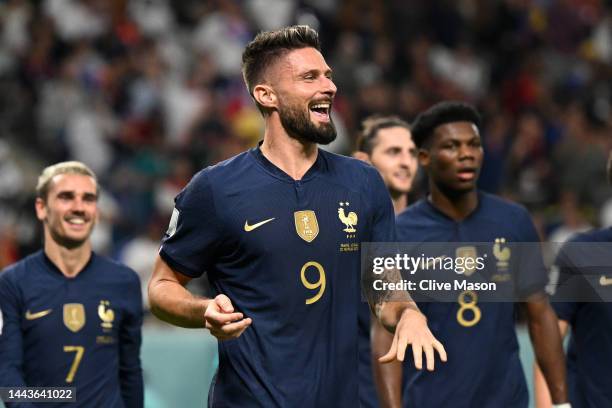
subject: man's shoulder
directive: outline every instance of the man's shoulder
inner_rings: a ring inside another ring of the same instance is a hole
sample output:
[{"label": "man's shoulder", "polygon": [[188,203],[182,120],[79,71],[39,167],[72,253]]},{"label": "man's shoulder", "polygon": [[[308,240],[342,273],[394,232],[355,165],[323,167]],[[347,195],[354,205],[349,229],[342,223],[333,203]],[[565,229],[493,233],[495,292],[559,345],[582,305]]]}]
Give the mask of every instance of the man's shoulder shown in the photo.
[{"label": "man's shoulder", "polygon": [[0,272],[0,279],[15,279],[19,280],[20,276],[21,277],[29,271],[30,275],[34,269],[37,269],[35,265],[42,259],[42,250],[39,250],[12,264],[8,266]]},{"label": "man's shoulder", "polygon": [[496,195],[480,191],[479,196],[481,207],[484,211],[497,214],[500,213],[508,214],[518,216],[523,216],[528,215],[527,209],[522,205]]},{"label": "man's shoulder", "polygon": [[594,229],[586,232],[575,234],[567,241],[571,243],[590,242],[612,242],[612,228],[605,228],[601,229]]},{"label": "man's shoulder", "polygon": [[378,182],[383,183],[379,172],[370,164],[354,158],[337,154],[319,149],[319,151],[323,156],[327,164],[328,174],[331,177],[338,180],[338,182],[345,184],[347,183],[366,188],[371,187],[370,183]]},{"label": "man's shoulder", "polygon": [[108,278],[116,279],[130,283],[139,282],[139,278],[136,272],[126,265],[104,255],[92,254],[93,258],[93,265],[96,269],[100,269],[104,271],[104,275],[110,277]]}]

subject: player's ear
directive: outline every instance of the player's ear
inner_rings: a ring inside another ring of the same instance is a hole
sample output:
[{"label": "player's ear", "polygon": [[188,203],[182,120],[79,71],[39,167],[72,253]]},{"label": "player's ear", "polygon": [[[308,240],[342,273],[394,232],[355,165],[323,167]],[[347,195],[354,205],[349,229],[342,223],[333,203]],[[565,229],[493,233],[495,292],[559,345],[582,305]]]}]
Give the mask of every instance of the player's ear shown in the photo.
[{"label": "player's ear", "polygon": [[46,217],[46,205],[45,201],[41,198],[37,196],[35,203],[36,216],[39,221],[43,221]]},{"label": "player's ear", "polygon": [[352,154],[353,158],[366,162],[371,164],[370,158],[368,154],[364,152],[360,151],[357,151]]},{"label": "player's ear", "polygon": [[268,85],[263,84],[259,84],[254,87],[253,92],[253,97],[259,104],[265,108],[277,108],[278,104],[278,98],[276,92]]},{"label": "player's ear", "polygon": [[431,158],[429,150],[428,150],[424,148],[420,148],[419,150],[418,148],[418,161],[420,166],[426,168],[429,166]]}]

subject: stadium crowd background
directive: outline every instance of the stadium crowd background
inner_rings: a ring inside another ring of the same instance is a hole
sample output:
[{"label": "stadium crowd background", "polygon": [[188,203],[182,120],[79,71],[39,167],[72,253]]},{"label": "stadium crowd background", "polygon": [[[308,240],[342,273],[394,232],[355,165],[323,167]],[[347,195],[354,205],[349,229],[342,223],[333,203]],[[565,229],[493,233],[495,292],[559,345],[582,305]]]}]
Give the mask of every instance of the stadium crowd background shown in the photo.
[{"label": "stadium crowd background", "polygon": [[[326,56],[339,89],[333,110],[340,137],[330,148],[338,153],[351,154],[361,119],[372,113],[397,114],[410,121],[420,111],[443,99],[459,99],[473,103],[482,111],[485,163],[479,186],[484,190],[503,195],[528,206],[544,239],[560,242],[573,232],[593,226],[612,225],[612,192],[605,182],[604,168],[608,150],[612,149],[612,2],[600,0],[424,0],[371,2],[366,0],[40,0],[6,0],[0,2],[0,268],[40,248],[41,232],[33,210],[35,178],[45,165],[71,158],[85,162],[98,174],[103,191],[100,203],[102,219],[94,235],[95,250],[122,260],[135,269],[146,284],[159,243],[173,207],[173,198],[196,171],[255,145],[262,135],[262,121],[242,82],[239,63],[242,50],[256,32],[296,23],[309,24],[320,31]],[[414,197],[424,193],[417,187]]]}]

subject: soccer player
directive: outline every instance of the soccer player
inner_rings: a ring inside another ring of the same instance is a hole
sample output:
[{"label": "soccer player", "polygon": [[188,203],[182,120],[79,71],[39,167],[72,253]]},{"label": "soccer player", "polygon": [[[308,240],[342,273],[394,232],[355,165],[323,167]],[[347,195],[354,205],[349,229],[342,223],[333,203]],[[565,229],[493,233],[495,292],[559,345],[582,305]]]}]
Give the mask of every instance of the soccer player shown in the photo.
[{"label": "soccer player", "polygon": [[[612,367],[612,305],[609,301],[612,294],[612,277],[610,273],[612,262],[612,254],[609,249],[612,242],[612,228],[605,228],[576,235],[562,247],[556,262],[560,270],[560,279],[574,277],[582,278],[588,289],[594,292],[600,292],[604,295],[602,301],[587,302],[579,298],[574,301],[555,302],[555,297],[561,297],[560,293],[554,296],[552,305],[557,314],[560,331],[564,337],[571,326],[571,334],[567,356],[567,370],[569,399],[573,408],[594,408],[612,406],[612,380],[610,376],[610,367]],[[551,407],[550,394],[537,365],[534,377],[537,408]],[[607,164],[608,181],[612,185],[612,151]],[[579,297],[585,294],[576,293]]]},{"label": "soccer player", "polygon": [[76,403],[49,403],[44,406],[107,407],[143,407],[143,381],[140,360],[142,305],[139,277],[132,270],[92,252],[90,237],[98,215],[97,208],[98,189],[96,177],[90,169],[80,162],[62,162],[46,168],[39,177],[35,204],[36,214],[44,229],[44,248],[9,267],[0,274],[0,308],[3,319],[0,319],[0,387],[76,387]]},{"label": "soccer player", "polygon": [[[513,254],[506,245],[512,242],[538,242],[538,236],[527,212],[521,207],[477,190],[476,185],[483,157],[479,128],[480,118],[474,107],[459,102],[441,102],[418,116],[412,126],[413,140],[419,149],[418,158],[429,179],[429,196],[411,206],[397,217],[398,241],[416,243],[433,242],[462,242],[462,253],[470,252],[473,257],[478,249],[465,244],[490,242],[489,259],[498,261],[495,275],[501,288],[514,282],[516,291],[525,301],[530,333],[537,359],[545,369],[546,379],[551,388],[555,403],[567,403],[564,361],[556,319],[544,293],[547,277],[543,265],[521,265],[514,271],[514,258],[521,259],[521,254]],[[419,303],[433,332],[448,348],[448,362],[433,373],[418,371],[409,363],[404,364],[404,379],[403,402],[406,406],[431,407],[528,407],[528,393],[520,359],[514,324],[514,302],[479,302],[475,291],[465,291],[459,295],[456,302]],[[391,406],[401,406],[401,402],[395,399]],[[401,381],[398,377],[387,381]]]},{"label": "soccer player", "polygon": [[[324,152],[317,145],[331,142],[336,134],[330,113],[336,90],[329,67],[321,54],[317,32],[306,26],[295,26],[257,35],[243,53],[243,73],[248,90],[264,117],[265,127],[263,142],[257,147],[199,172],[176,198],[176,207],[164,238],[149,287],[152,311],[163,320],[186,327],[206,327],[219,341],[219,369],[209,394],[209,404],[214,407],[236,406],[295,407],[358,407],[358,364],[357,313],[360,296],[360,242],[365,241],[394,241],[394,210],[383,183],[375,169],[357,160]],[[427,368],[433,369],[435,349],[444,357],[444,348],[431,334],[422,315],[411,301],[388,302],[384,293],[371,305],[384,326],[395,333],[394,342],[386,358],[403,360],[407,344],[411,343],[417,367],[422,366],[422,352],[426,354]],[[183,287],[189,280],[202,275],[205,270],[216,295],[215,299],[198,299]]]},{"label": "soccer player", "polygon": [[[357,151],[352,155],[356,158],[368,162],[376,168],[382,177],[392,200],[395,214],[398,214],[408,206],[408,196],[417,171],[417,150],[412,138],[409,124],[396,116],[382,116],[374,115],[365,119],[361,125],[362,130],[357,142]],[[385,370],[401,371],[401,362],[397,361],[384,364],[379,363],[377,359],[386,354],[388,345],[392,343],[393,336],[381,326],[376,319],[370,319],[370,310],[363,304],[359,312],[360,404],[361,408],[374,407],[379,405],[372,373],[379,389],[385,388],[385,392],[381,393],[381,406],[388,406],[390,401],[389,394],[395,394],[401,399],[401,383],[383,382],[381,372]],[[384,348],[375,349],[372,354],[370,344],[370,324],[378,326],[374,333],[384,337],[383,341],[374,342],[374,344],[384,344]]]}]

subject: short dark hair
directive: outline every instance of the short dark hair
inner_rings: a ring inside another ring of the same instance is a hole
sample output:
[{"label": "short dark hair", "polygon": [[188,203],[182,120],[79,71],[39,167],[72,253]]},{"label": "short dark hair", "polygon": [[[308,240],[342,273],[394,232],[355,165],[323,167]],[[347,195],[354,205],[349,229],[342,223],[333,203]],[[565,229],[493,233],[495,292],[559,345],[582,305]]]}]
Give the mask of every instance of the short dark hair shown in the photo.
[{"label": "short dark hair", "polygon": [[481,118],[477,111],[473,106],[463,102],[453,101],[445,101],[435,104],[426,111],[419,114],[413,123],[412,128],[412,135],[415,145],[419,148],[423,147],[428,138],[432,135],[436,127],[449,123],[468,121],[480,128]]},{"label": "short dark hair", "polygon": [[262,80],[262,76],[266,68],[273,64],[277,59],[292,50],[311,47],[320,51],[320,44],[318,34],[315,30],[306,25],[296,25],[287,27],[274,31],[259,32],[256,36],[246,47],[242,55],[242,70],[243,78],[249,93],[252,97],[254,87]]},{"label": "short dark hair", "polygon": [[361,130],[357,142],[357,151],[365,152],[370,156],[376,143],[376,139],[379,131],[386,128],[397,127],[401,127],[410,131],[411,129],[408,123],[397,116],[393,115],[389,116],[375,115],[371,115],[363,120],[361,123]]}]

